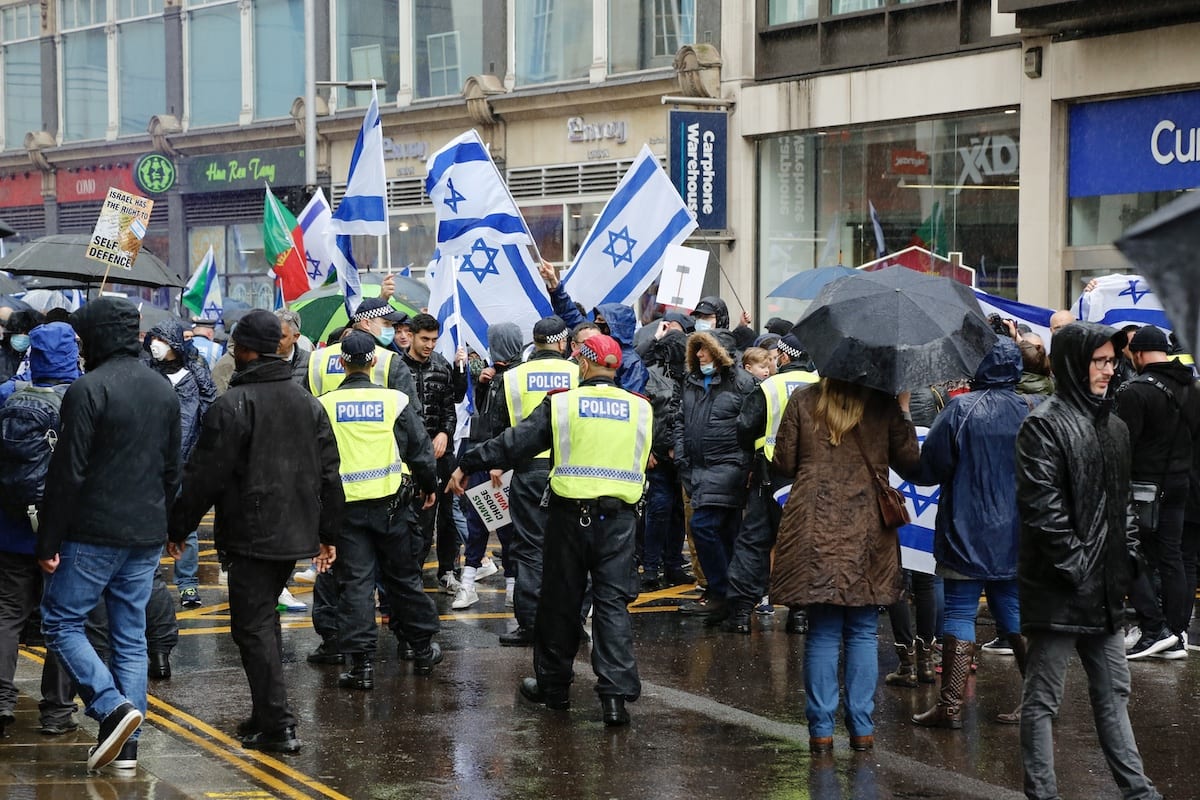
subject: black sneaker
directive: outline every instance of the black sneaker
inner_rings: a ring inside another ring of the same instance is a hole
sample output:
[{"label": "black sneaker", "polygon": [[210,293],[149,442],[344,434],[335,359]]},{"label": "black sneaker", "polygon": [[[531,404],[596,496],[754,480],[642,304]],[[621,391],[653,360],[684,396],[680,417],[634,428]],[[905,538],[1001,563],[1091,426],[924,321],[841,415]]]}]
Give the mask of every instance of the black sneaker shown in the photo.
[{"label": "black sneaker", "polygon": [[40,725],[39,732],[44,735],[49,736],[60,736],[77,730],[79,726],[72,718],[60,721],[43,721]]},{"label": "black sneaker", "polygon": [[1168,660],[1186,659],[1188,656],[1187,647],[1185,643],[1181,638],[1176,643],[1153,654],[1152,657]]},{"label": "black sneaker", "polygon": [[996,638],[982,645],[980,649],[985,653],[996,655],[1012,656],[1014,653],[1011,644],[1007,640],[997,636]]},{"label": "black sneaker", "polygon": [[135,770],[137,767],[137,759],[138,741],[130,739],[125,742],[116,758],[111,761],[109,766],[115,769],[126,770]]},{"label": "black sneaker", "polygon": [[190,609],[202,607],[203,603],[197,589],[189,587],[180,592],[180,602],[182,607]]},{"label": "black sneaker", "polygon": [[98,744],[89,751],[87,766],[88,770],[97,770],[113,761],[120,753],[125,743],[142,722],[142,715],[130,702],[124,702],[106,716],[99,726]]},{"label": "black sneaker", "polygon": [[1126,654],[1127,660],[1135,660],[1154,655],[1176,646],[1179,642],[1179,636],[1164,629],[1155,634],[1145,634]]}]

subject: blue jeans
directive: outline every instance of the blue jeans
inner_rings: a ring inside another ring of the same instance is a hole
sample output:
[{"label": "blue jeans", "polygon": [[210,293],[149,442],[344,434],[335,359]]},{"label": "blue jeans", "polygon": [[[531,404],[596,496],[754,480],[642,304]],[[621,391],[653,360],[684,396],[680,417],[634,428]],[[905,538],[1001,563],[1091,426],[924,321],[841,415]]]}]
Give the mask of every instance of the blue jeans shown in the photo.
[{"label": "blue jeans", "polygon": [[694,509],[691,521],[691,532],[699,561],[708,585],[709,597],[725,600],[728,589],[728,570],[733,551],[733,544],[741,524],[742,509],[718,506],[707,506]]},{"label": "blue jeans", "polygon": [[851,736],[873,735],[874,696],[878,677],[877,607],[846,607],[823,604],[807,606],[809,628],[805,643],[804,662],[804,678],[806,694],[806,713],[811,737],[828,737],[833,735],[836,712],[839,700],[839,652],[844,640],[845,648],[846,724]]},{"label": "blue jeans", "polygon": [[198,573],[198,533],[194,531],[189,533],[184,543],[183,552],[180,558],[175,561],[174,570],[174,575],[177,591],[181,593],[187,588],[198,589],[199,584]]},{"label": "blue jeans", "polygon": [[976,642],[976,632],[975,628],[979,598],[982,592],[986,591],[989,609],[996,622],[998,636],[1003,636],[1020,632],[1018,588],[1017,580],[990,581],[978,580],[962,580],[946,578],[944,582],[945,608],[945,633],[961,641]]},{"label": "blue jeans", "polygon": [[[130,702],[145,716],[147,676],[146,610],[162,546],[124,548],[69,541],[61,545],[59,566],[52,575],[47,576],[42,600],[43,630],[47,645],[79,687],[88,717],[101,721],[125,701]],[[106,605],[109,621],[108,632],[111,649],[108,667],[99,657],[84,632],[89,613],[102,601]]]}]

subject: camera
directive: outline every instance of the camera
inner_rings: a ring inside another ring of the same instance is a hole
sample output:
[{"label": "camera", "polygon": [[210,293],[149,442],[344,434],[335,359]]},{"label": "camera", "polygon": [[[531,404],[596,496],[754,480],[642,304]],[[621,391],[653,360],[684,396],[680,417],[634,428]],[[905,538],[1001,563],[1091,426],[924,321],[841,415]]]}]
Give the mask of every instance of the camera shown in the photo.
[{"label": "camera", "polygon": [[999,336],[1008,338],[1012,338],[1016,329],[1016,324],[1015,320],[1002,318],[998,313],[993,313],[988,315],[987,320],[992,330]]}]

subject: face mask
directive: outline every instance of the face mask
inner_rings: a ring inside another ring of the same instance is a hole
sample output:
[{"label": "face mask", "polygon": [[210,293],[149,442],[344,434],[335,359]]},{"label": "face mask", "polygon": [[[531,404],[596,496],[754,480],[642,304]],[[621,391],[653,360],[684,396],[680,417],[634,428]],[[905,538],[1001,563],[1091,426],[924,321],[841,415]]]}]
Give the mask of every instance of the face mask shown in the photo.
[{"label": "face mask", "polygon": [[714,361],[709,363],[700,365],[700,370],[702,374],[708,376],[714,374],[716,369],[716,365]]},{"label": "face mask", "polygon": [[152,356],[156,361],[164,361],[170,351],[170,346],[164,342],[155,340],[151,342],[149,349]]},{"label": "face mask", "polygon": [[694,328],[696,332],[701,332],[710,330],[713,328],[713,324],[706,320],[696,320],[695,323]]},{"label": "face mask", "polygon": [[10,345],[15,352],[23,352],[27,351],[30,345],[30,337],[25,334],[14,334],[10,336]]},{"label": "face mask", "polygon": [[392,343],[395,337],[395,329],[391,327],[384,327],[376,338],[380,345],[386,347]]}]

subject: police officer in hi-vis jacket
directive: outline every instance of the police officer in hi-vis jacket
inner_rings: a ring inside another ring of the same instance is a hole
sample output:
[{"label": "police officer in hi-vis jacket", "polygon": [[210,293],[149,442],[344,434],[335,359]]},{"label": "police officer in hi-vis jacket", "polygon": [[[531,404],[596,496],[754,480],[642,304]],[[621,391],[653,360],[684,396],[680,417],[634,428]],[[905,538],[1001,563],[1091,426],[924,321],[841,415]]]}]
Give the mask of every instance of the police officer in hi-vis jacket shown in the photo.
[{"label": "police officer in hi-vis jacket", "polygon": [[466,454],[448,484],[448,490],[462,493],[465,473],[518,464],[550,449],[549,510],[543,557],[544,575],[534,629],[534,678],[524,678],[519,691],[528,699],[559,711],[570,707],[569,690],[581,634],[579,612],[590,575],[593,596],[592,659],[605,725],[616,726],[629,724],[625,703],[639,698],[641,687],[633,652],[632,631],[627,605],[637,596],[638,580],[635,559],[635,528],[652,440],[652,410],[648,399],[617,387],[613,379],[621,361],[621,346],[610,337],[597,333],[578,346],[580,385],[575,389],[551,392],[537,409],[522,422]]}]

